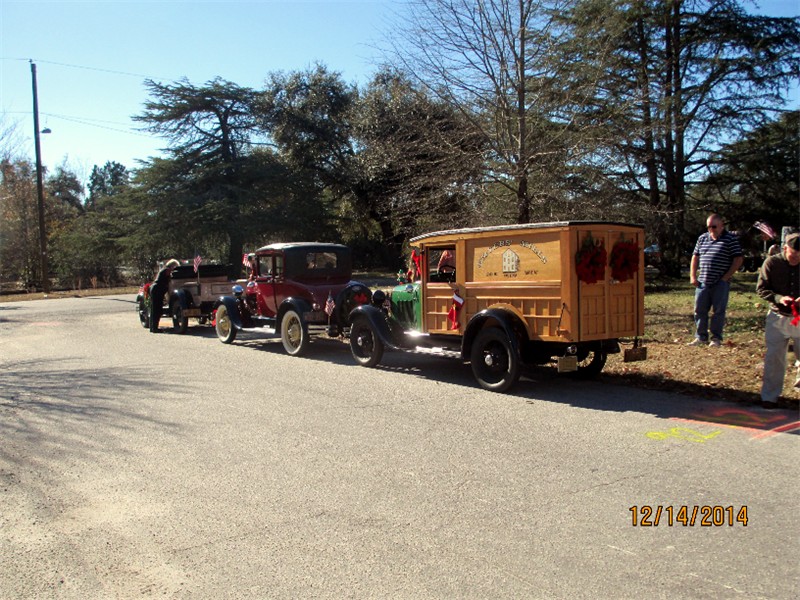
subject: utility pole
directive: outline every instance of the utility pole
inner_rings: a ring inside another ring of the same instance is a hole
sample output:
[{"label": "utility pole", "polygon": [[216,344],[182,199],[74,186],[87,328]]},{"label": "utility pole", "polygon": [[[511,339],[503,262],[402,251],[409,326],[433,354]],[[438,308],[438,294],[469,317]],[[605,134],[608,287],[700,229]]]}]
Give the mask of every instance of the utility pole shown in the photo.
[{"label": "utility pole", "polygon": [[31,60],[32,88],[33,98],[34,137],[35,143],[36,172],[37,180],[37,203],[39,227],[40,254],[41,268],[41,283],[42,289],[45,294],[49,293],[49,276],[47,250],[47,241],[45,219],[44,188],[43,183],[43,172],[41,159],[40,136],[38,108],[38,100],[36,70],[36,65]]}]

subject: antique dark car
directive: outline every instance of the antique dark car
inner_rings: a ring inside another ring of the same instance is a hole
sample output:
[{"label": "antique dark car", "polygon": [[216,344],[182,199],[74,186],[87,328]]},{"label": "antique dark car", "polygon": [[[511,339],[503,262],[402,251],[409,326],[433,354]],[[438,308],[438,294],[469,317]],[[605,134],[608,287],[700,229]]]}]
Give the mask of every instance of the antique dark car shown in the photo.
[{"label": "antique dark car", "polygon": [[344,245],[321,243],[276,243],[261,248],[248,256],[251,272],[249,279],[237,282],[232,289],[233,294],[221,297],[216,302],[214,308],[214,323],[218,337],[224,343],[233,343],[239,330],[262,327],[270,329],[280,337],[284,348],[289,355],[301,355],[307,349],[312,336],[324,334],[332,338],[349,334],[349,314],[355,307],[370,303],[372,294],[367,286],[351,280],[352,266],[350,249]]},{"label": "antique dark car", "polygon": [[[219,296],[229,291],[233,283],[228,276],[230,269],[227,265],[207,264],[200,264],[196,272],[191,260],[184,260],[171,274],[168,291],[164,297],[165,304],[163,314],[172,320],[174,332],[185,333],[191,317],[197,319],[200,324],[210,323],[215,303]],[[146,283],[140,287],[136,301],[137,310],[141,324],[144,328],[149,328],[149,293],[150,283]]]}]

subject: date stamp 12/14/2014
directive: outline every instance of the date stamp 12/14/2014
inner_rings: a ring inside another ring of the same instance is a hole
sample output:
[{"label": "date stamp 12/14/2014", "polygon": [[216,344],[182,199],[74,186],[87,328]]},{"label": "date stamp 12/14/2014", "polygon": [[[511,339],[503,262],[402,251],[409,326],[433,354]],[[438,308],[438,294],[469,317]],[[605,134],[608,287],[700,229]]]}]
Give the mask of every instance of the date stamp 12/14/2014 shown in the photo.
[{"label": "date stamp 12/14/2014", "polygon": [[656,527],[660,525],[691,527],[695,526],[706,527],[715,527],[740,525],[746,527],[748,523],[748,508],[746,504],[739,507],[715,505],[692,506],[684,505],[679,506],[665,505],[634,505],[629,508],[633,526],[648,527]]}]

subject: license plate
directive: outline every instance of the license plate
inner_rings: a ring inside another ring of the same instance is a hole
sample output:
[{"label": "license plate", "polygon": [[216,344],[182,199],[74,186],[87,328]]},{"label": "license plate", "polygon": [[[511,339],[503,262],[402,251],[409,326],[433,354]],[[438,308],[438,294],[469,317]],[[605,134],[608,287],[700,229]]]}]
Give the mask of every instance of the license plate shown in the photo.
[{"label": "license plate", "polygon": [[568,372],[573,372],[577,371],[577,356],[567,356],[565,357],[558,357],[557,362],[557,369],[559,373]]}]

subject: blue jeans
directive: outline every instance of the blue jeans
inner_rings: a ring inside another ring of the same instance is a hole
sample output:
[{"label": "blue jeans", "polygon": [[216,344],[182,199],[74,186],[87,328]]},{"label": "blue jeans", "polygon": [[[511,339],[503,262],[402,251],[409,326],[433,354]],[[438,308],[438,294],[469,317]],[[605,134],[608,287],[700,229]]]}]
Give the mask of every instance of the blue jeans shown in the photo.
[{"label": "blue jeans", "polygon": [[726,311],[729,295],[730,283],[723,280],[710,285],[700,283],[695,292],[695,306],[694,317],[696,328],[696,337],[703,341],[708,341],[709,333],[709,313],[713,307],[713,313],[710,320],[710,331],[712,338],[722,341]]}]

